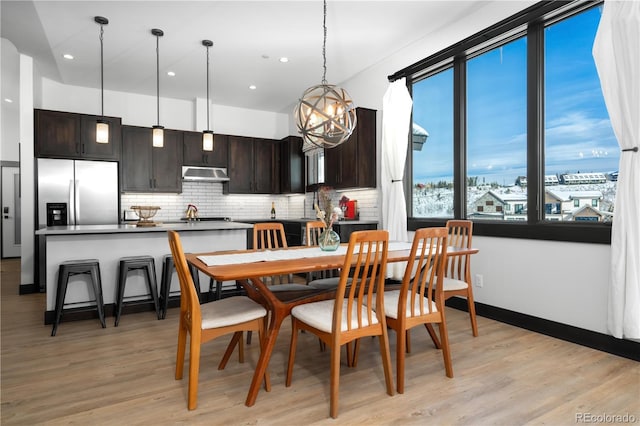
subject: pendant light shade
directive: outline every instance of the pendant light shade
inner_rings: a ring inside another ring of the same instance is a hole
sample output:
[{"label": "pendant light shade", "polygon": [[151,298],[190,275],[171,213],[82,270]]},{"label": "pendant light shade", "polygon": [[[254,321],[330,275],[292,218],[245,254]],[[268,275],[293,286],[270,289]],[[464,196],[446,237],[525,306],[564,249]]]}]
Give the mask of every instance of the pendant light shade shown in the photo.
[{"label": "pendant light shade", "polygon": [[326,0],[324,0],[323,27],[324,31],[323,48],[323,77],[320,85],[312,86],[304,92],[294,111],[296,126],[305,141],[321,148],[333,148],[345,142],[352,134],[357,121],[355,104],[351,98],[345,90],[332,84],[328,84],[326,80],[326,47],[327,29],[326,25],[327,5]]},{"label": "pendant light shade", "polygon": [[214,147],[214,136],[213,131],[210,130],[209,121],[210,115],[209,108],[210,104],[209,97],[209,49],[214,43],[210,40],[202,40],[202,44],[206,47],[206,69],[207,77],[206,81],[207,97],[207,130],[203,130],[202,151],[213,151]]},{"label": "pendant light shade", "polygon": [[105,144],[109,143],[109,126],[108,122],[104,120],[104,93],[103,50],[103,26],[108,24],[108,19],[100,16],[94,17],[94,21],[100,25],[100,48],[101,92],[101,119],[98,119],[96,125],[96,142],[99,143]]},{"label": "pendant light shade", "polygon": [[153,147],[161,148],[164,146],[163,141],[164,131],[164,127],[159,125],[159,38],[164,35],[163,31],[159,29],[152,29],[151,32],[156,38],[156,50],[157,62],[156,66],[157,76],[157,124],[152,127],[153,131],[152,140]]}]

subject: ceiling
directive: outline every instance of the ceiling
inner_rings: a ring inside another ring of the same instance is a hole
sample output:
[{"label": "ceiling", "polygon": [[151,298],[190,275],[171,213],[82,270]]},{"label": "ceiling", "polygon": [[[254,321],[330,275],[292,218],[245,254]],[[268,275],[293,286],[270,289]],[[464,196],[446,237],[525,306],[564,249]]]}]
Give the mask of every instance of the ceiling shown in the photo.
[{"label": "ceiling", "polygon": [[[93,21],[95,16],[105,16],[110,22],[104,28],[104,89],[156,96],[156,37],[150,33],[153,28],[164,30],[164,36],[159,39],[160,77],[160,96],[188,100],[206,97],[206,49],[202,44],[203,39],[213,40],[214,45],[210,49],[211,88],[210,97],[215,104],[277,112],[288,112],[307,87],[320,83],[322,79],[323,2],[319,0],[271,1],[59,1],[1,0],[1,36],[14,44],[18,51],[33,58],[35,68],[40,75],[67,85],[100,88],[100,26]],[[329,0],[327,6],[327,81],[338,85],[383,60],[399,50],[436,32],[462,16],[477,12],[487,1],[367,1]],[[74,60],[63,59],[65,52],[74,55]],[[279,57],[288,57],[290,62],[280,63]],[[167,76],[168,71],[176,72],[174,77]],[[389,75],[398,70],[390,69]]]}]

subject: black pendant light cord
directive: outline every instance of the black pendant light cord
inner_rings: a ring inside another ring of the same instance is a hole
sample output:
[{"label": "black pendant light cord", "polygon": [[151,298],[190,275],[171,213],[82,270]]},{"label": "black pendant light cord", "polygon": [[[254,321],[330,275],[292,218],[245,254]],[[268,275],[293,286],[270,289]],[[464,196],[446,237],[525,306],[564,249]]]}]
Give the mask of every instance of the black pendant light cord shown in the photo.
[{"label": "black pendant light cord", "polygon": [[209,45],[206,45],[206,50],[207,70],[207,77],[206,81],[207,93],[207,130],[210,130],[209,123],[210,114],[209,111],[209,96],[210,92],[209,85]]},{"label": "black pendant light cord", "polygon": [[104,81],[103,60],[103,35],[104,31],[102,25],[100,25],[100,30],[101,62],[101,116],[104,117]]},{"label": "black pendant light cord", "polygon": [[156,34],[156,46],[157,66],[157,126],[159,126],[159,74],[159,34]]}]

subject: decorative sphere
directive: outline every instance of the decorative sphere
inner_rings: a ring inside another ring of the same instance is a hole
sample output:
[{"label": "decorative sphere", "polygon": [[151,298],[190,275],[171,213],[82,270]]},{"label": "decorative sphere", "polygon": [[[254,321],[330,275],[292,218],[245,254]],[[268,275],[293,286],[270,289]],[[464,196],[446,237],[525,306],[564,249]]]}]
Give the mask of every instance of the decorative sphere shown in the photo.
[{"label": "decorative sphere", "polygon": [[346,141],[351,135],[355,127],[357,119],[355,106],[351,98],[345,90],[334,85],[326,84],[321,84],[306,89],[295,110],[295,117],[297,128],[305,140],[321,148],[333,148]]}]

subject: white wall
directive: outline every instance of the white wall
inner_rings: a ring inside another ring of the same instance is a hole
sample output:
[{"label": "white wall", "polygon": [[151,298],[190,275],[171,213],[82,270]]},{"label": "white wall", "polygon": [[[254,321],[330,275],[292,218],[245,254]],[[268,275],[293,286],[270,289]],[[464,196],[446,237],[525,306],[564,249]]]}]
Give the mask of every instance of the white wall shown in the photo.
[{"label": "white wall", "polygon": [[[0,125],[0,160],[5,161],[19,161],[19,151],[18,147],[19,137],[19,128],[18,124],[19,120],[20,102],[18,89],[20,68],[19,55],[15,47],[9,40],[2,38],[0,41],[0,47],[2,70],[0,74],[1,83],[0,112],[1,116]],[[12,103],[5,102],[5,98],[12,99]]]}]

